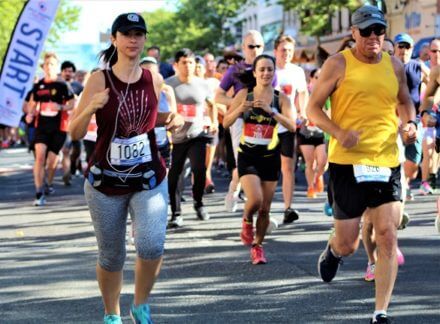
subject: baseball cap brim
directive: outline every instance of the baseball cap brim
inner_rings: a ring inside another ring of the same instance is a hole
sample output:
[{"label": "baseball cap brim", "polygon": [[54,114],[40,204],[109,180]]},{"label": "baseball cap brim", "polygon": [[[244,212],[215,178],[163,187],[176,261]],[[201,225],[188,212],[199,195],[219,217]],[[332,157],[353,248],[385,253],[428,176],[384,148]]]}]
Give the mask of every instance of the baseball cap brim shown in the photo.
[{"label": "baseball cap brim", "polygon": [[358,28],[363,29],[364,29],[372,25],[377,24],[384,25],[382,26],[387,27],[387,25],[383,20],[379,19],[374,19],[373,17],[373,19],[365,21],[356,25]]},{"label": "baseball cap brim", "polygon": [[123,26],[117,29],[117,31],[124,33],[134,29],[140,30],[146,33],[148,33],[148,32],[145,27],[146,26],[140,25],[126,25],[128,26]]}]

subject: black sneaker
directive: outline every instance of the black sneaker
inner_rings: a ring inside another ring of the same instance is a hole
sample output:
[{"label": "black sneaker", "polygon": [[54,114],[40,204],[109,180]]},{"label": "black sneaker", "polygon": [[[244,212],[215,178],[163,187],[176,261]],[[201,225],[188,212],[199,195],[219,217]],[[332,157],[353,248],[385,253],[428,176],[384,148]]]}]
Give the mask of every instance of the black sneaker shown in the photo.
[{"label": "black sneaker", "polygon": [[199,206],[201,207],[195,207],[196,212],[198,220],[203,220],[203,221],[211,219],[209,213],[205,210],[203,206]]},{"label": "black sneaker", "polygon": [[53,185],[49,185],[46,183],[44,187],[44,194],[46,195],[50,195],[55,193],[55,188],[54,190]]},{"label": "black sneaker", "polygon": [[283,223],[286,224],[291,223],[299,219],[299,215],[297,211],[293,209],[289,208],[287,208],[284,212],[284,216]]},{"label": "black sneaker", "polygon": [[331,252],[330,248],[330,244],[328,243],[325,249],[320,256],[318,262],[318,271],[321,277],[324,282],[331,282],[335,276],[338,270],[340,264],[342,264],[342,258],[334,256]]},{"label": "black sneaker", "polygon": [[63,181],[65,186],[70,186],[71,184],[71,176],[70,172],[66,173],[65,173],[62,178]]},{"label": "black sneaker", "polygon": [[373,319],[370,320],[370,324],[375,324],[373,323],[382,324],[387,324],[392,323],[392,322],[391,318],[387,317],[387,315],[383,314],[378,314],[373,322]]},{"label": "black sneaker", "polygon": [[179,216],[181,215],[177,216],[172,216],[167,225],[167,229],[169,229],[178,228],[183,226],[183,216]]},{"label": "black sneaker", "polygon": [[215,186],[212,183],[208,184],[205,188],[205,190],[204,188],[206,194],[210,194],[215,192]]}]

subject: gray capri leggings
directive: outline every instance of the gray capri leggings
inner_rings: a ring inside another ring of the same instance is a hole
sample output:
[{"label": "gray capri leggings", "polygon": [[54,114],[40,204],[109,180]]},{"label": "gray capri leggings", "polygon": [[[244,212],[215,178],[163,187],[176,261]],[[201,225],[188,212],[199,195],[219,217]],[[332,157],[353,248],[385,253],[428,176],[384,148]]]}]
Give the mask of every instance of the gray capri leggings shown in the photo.
[{"label": "gray capri leggings", "polygon": [[151,190],[145,190],[124,195],[119,195],[109,196],[104,194],[97,190],[86,180],[84,186],[85,196],[90,212],[97,240],[99,253],[98,260],[99,265],[104,269],[111,272],[122,271],[126,255],[126,249],[125,242],[127,215],[129,210],[134,227],[134,236],[136,251],[139,258],[152,260],[163,256],[166,229],[168,200],[168,194],[167,181],[165,178],[161,184]]}]

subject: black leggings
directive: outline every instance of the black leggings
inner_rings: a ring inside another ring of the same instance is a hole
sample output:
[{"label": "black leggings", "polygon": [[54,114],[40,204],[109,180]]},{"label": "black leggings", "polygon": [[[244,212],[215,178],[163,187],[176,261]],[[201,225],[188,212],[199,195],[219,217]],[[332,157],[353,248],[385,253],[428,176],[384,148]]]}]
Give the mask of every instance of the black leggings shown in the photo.
[{"label": "black leggings", "polygon": [[173,144],[171,162],[171,166],[168,177],[169,194],[172,214],[175,215],[181,213],[181,198],[182,192],[178,185],[179,177],[183,170],[184,164],[187,157],[190,159],[191,169],[193,176],[193,184],[192,189],[195,208],[203,205],[202,201],[206,178],[206,170],[205,161],[207,140],[204,138],[194,138],[185,143]]}]

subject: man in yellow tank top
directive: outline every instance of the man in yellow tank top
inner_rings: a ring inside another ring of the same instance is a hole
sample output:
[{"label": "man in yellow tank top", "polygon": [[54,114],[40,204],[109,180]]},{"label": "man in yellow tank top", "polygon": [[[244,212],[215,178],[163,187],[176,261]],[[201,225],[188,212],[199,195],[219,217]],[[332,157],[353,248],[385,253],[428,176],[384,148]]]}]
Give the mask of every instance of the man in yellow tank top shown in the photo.
[{"label": "man in yellow tank top", "polygon": [[[396,59],[381,51],[387,25],[383,14],[378,8],[366,5],[356,10],[352,16],[352,36],[356,42],[355,48],[345,50],[329,58],[324,65],[307,108],[307,115],[312,122],[331,135],[329,150],[329,199],[334,211],[334,226],[335,230],[318,262],[318,270],[322,279],[329,283],[335,276],[342,258],[355,252],[359,244],[359,227],[362,214],[365,210],[370,213],[375,231],[378,255],[375,272],[376,288],[376,300],[372,323],[391,323],[386,313],[397,273],[396,247],[397,243],[396,232],[399,223],[401,199],[400,170],[396,138],[398,134],[398,115],[402,123],[403,137],[405,144],[414,143],[416,134],[415,111],[409,95],[403,65]],[[331,119],[322,110],[326,100],[330,95],[332,106]]]}]

